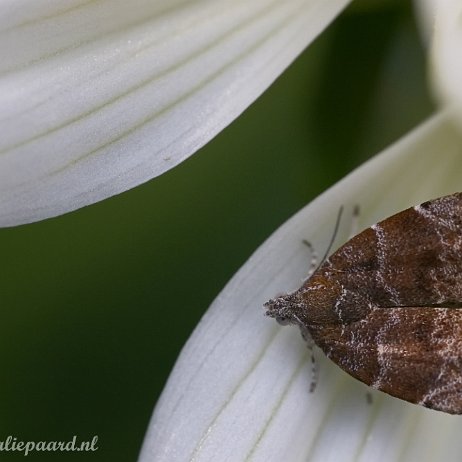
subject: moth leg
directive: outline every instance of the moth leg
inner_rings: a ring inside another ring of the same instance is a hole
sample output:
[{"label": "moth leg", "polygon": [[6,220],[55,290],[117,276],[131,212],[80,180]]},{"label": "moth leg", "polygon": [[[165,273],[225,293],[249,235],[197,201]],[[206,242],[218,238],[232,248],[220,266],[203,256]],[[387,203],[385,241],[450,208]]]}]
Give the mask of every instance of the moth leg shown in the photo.
[{"label": "moth leg", "polygon": [[318,364],[316,360],[314,352],[314,348],[313,348],[315,344],[308,330],[304,327],[300,326],[301,335],[305,341],[310,352],[311,362],[311,380],[309,388],[310,393],[314,392],[317,385],[319,374]]},{"label": "moth leg", "polygon": [[308,240],[303,239],[302,241],[305,246],[309,249],[311,257],[310,264],[307,275],[303,280],[303,282],[305,282],[313,275],[316,270],[318,266],[318,255],[313,246]]},{"label": "moth leg", "polygon": [[368,405],[372,405],[373,403],[373,398],[372,393],[368,391],[367,393],[366,391],[366,401]]},{"label": "moth leg", "polygon": [[311,351],[311,380],[309,388],[309,392],[312,393],[315,391],[318,381],[319,375],[319,371],[318,364],[316,361],[313,348],[311,345],[309,348]]},{"label": "moth leg", "polygon": [[359,221],[360,209],[359,204],[355,204],[353,208],[351,219],[349,238],[350,239],[355,236],[358,232],[359,226]]}]

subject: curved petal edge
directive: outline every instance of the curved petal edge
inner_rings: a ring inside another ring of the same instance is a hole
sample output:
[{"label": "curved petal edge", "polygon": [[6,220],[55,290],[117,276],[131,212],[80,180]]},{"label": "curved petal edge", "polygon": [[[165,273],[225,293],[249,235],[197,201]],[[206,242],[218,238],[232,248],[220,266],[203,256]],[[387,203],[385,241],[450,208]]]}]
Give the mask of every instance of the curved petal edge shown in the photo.
[{"label": "curved petal edge", "polygon": [[[41,0],[23,0],[4,4],[13,23],[0,23],[0,47],[3,56],[0,66],[0,226],[10,226],[55,216],[101,200],[141,184],[175,166],[205,144],[253,102],[338,13],[350,0],[256,0],[250,3],[242,0],[158,1],[136,0],[132,2],[117,0],[97,2],[80,1],[52,2]],[[32,4],[30,10],[24,9],[27,2]]]},{"label": "curved petal edge", "polygon": [[139,460],[145,462],[240,460],[259,462],[287,460],[293,461],[349,461],[432,460],[444,453],[445,460],[458,461],[462,443],[456,431],[455,417],[410,404],[370,389],[349,376],[331,363],[318,351],[316,356],[320,373],[314,394],[309,392],[312,375],[310,356],[297,329],[281,326],[264,316],[263,303],[277,294],[300,286],[310,263],[310,255],[302,240],[308,239],[321,256],[328,245],[340,205],[345,209],[336,241],[338,246],[348,239],[353,207],[360,205],[359,227],[358,231],[400,210],[428,199],[462,190],[462,156],[461,137],[444,115],[438,115],[376,157],[353,172],[290,219],[263,244],[233,278],[208,310],[181,353],[153,415]]}]

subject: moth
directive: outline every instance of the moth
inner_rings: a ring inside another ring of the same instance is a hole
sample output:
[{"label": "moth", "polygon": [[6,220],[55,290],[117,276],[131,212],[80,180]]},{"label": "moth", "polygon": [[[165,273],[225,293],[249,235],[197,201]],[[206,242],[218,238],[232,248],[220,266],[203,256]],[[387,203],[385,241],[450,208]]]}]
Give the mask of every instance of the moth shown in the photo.
[{"label": "moth", "polygon": [[462,414],[462,193],[456,193],[411,207],[376,224],[358,234],[332,254],[296,292],[266,302],[267,314],[284,324],[295,324],[334,362],[353,377],[374,388],[406,401],[451,414]]}]

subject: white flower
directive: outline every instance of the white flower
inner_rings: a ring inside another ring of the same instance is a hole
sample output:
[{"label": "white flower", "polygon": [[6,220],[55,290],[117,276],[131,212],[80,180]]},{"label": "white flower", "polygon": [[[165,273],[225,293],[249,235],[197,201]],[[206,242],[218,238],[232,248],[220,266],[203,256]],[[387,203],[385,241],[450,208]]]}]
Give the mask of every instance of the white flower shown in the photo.
[{"label": "white flower", "polygon": [[[373,391],[349,377],[317,352],[320,374],[315,392],[310,395],[311,367],[308,353],[296,328],[282,328],[269,319],[262,319],[262,303],[279,292],[297,289],[306,273],[309,256],[301,241],[308,236],[316,249],[325,249],[340,205],[344,205],[347,217],[357,203],[361,206],[360,229],[411,205],[462,189],[461,163],[462,139],[454,125],[459,121],[446,103],[445,110],[347,177],[309,205],[281,227],[250,259],[229,283],[210,308],[184,348],[154,413],[140,458],[141,462],[178,460],[205,461],[223,460],[236,461],[384,461],[459,460],[460,446],[455,417],[428,410]],[[339,243],[347,239],[350,220],[346,219],[338,238]],[[434,70],[445,74],[445,69],[435,60]],[[423,13],[431,26],[430,8]],[[372,403],[368,401],[367,393],[372,393]],[[433,49],[436,58],[440,55]]]},{"label": "white flower", "polygon": [[[293,290],[300,285],[309,264],[309,255],[301,241],[308,235],[315,248],[324,250],[331,235],[339,206],[345,205],[345,216],[351,216],[352,206],[360,204],[360,229],[408,206],[461,189],[462,185],[460,136],[449,125],[444,115],[440,115],[352,173],[289,220],[257,251],[229,283],[206,314],[184,348],[154,413],[140,461],[193,461],[351,461],[439,460],[444,451],[444,460],[459,460],[460,448],[454,417],[419,407],[373,391],[371,405],[367,399],[368,388],[348,376],[318,353],[320,375],[315,392],[310,394],[311,368],[308,352],[297,329],[279,326],[271,319],[263,318],[262,304],[279,292]],[[346,240],[350,221],[345,219],[338,238],[339,242]],[[435,167],[435,152],[438,157],[438,168]]]},{"label": "white flower", "polygon": [[348,2],[348,0],[201,0],[186,2],[178,0],[104,0],[96,2],[28,0],[5,2],[0,20],[0,119],[2,124],[0,142],[0,225],[7,226],[34,221],[64,213],[116,194],[146,181],[176,165],[208,141],[237,116],[261,93]]},{"label": "white flower", "polygon": [[[237,117],[323,28],[347,4],[349,0],[214,0],[193,1],[105,0],[97,2],[26,0],[6,0],[0,7],[9,14],[0,15],[1,78],[0,83],[0,225],[10,226],[50,217],[87,205],[142,183],[181,162]],[[460,88],[460,7],[457,1],[431,0],[418,2],[432,58],[431,74],[442,109],[430,120],[340,182],[282,226],[252,257],[229,283],[202,320],[183,351],[155,411],[140,457],[140,461],[229,461],[458,460],[460,452],[456,418],[372,392],[372,405],[365,396],[370,391],[317,354],[320,375],[315,393],[308,393],[311,376],[309,355],[298,333],[263,317],[262,303],[277,293],[298,287],[306,272],[308,256],[301,241],[308,237],[316,249],[325,249],[339,206],[345,206],[345,217],[351,216],[352,206],[361,205],[360,228],[415,203],[462,189],[461,158],[462,94]],[[349,219],[344,219],[338,238],[339,243],[348,237]]]}]

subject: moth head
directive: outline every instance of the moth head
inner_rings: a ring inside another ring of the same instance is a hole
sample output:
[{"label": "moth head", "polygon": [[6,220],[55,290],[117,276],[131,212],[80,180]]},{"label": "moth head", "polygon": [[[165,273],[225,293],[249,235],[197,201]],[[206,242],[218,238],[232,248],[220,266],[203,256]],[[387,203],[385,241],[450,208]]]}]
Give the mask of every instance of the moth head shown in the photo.
[{"label": "moth head", "polygon": [[303,310],[303,302],[298,292],[298,291],[291,294],[284,295],[268,301],[264,305],[267,310],[265,315],[275,318],[278,323],[282,325],[295,324],[300,324],[300,316]]},{"label": "moth head", "polygon": [[331,322],[338,322],[338,313],[334,310],[342,293],[342,286],[336,281],[329,280],[324,277],[319,275],[315,276],[310,279],[298,290],[293,293],[275,298],[269,301],[264,305],[267,310],[266,314],[274,318],[282,325],[295,324],[306,327],[312,324],[319,324]]}]

